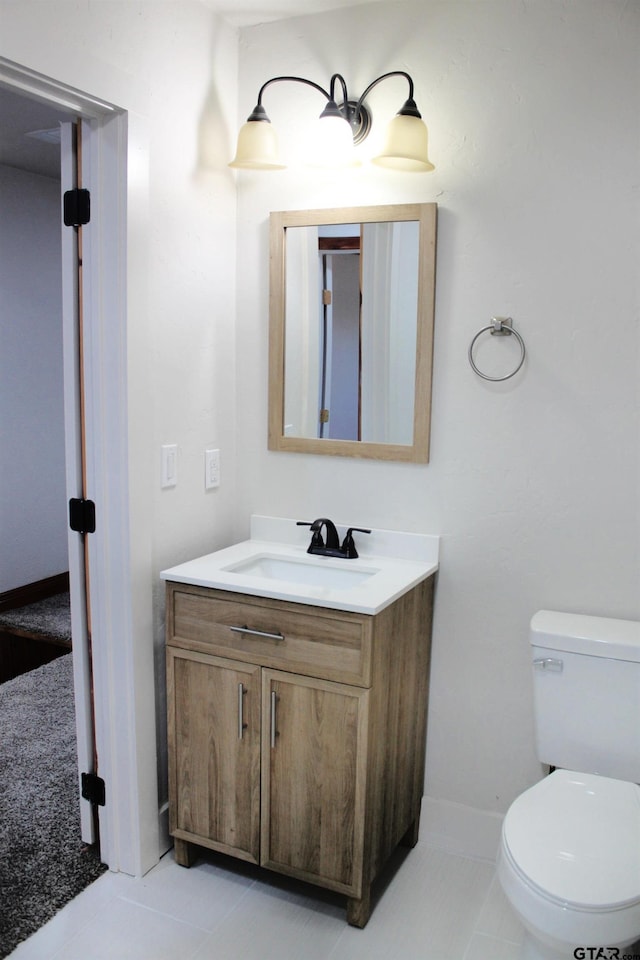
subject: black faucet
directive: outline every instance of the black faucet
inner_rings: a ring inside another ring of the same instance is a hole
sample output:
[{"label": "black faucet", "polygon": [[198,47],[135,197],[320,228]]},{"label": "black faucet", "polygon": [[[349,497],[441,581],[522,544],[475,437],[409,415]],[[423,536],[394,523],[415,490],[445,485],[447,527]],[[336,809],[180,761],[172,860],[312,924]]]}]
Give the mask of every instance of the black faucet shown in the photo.
[{"label": "black faucet", "polygon": [[[371,529],[357,528],[349,528],[341,546],[337,530],[333,522],[327,518],[319,518],[311,522],[298,521],[296,525],[309,526],[312,532],[312,540],[306,552],[312,554],[333,557],[356,559],[358,555],[353,537],[353,532],[371,533]],[[322,534],[323,526],[326,530],[326,544]]]}]

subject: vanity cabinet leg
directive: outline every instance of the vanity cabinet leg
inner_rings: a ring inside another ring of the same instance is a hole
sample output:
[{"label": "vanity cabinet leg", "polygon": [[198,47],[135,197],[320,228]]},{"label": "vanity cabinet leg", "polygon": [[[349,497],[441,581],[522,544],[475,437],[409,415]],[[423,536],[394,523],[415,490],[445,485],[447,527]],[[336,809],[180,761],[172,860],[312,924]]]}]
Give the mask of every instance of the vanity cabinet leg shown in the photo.
[{"label": "vanity cabinet leg", "polygon": [[369,920],[371,909],[371,896],[370,887],[367,886],[363,891],[363,895],[360,899],[352,898],[347,898],[347,920],[350,925],[360,928],[364,928]]},{"label": "vanity cabinet leg", "polygon": [[174,837],[174,859],[177,864],[184,867],[190,867],[195,861],[197,854],[197,849],[195,845]]},{"label": "vanity cabinet leg", "polygon": [[417,844],[419,837],[419,816],[415,819],[400,841],[400,845],[404,847],[413,848]]}]

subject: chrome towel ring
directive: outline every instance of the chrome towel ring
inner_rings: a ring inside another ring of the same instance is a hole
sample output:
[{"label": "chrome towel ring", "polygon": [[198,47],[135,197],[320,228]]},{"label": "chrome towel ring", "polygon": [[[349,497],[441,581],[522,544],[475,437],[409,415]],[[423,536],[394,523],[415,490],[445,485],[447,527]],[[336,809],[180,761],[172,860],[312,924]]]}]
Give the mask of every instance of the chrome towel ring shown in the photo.
[{"label": "chrome towel ring", "polygon": [[[474,336],[469,347],[468,356],[470,364],[475,373],[485,380],[497,382],[506,380],[511,378],[519,371],[523,364],[525,359],[526,351],[525,345],[522,337],[513,326],[511,318],[504,318],[494,317],[489,325],[485,326]],[[482,372],[477,366],[473,357],[473,349],[478,338],[487,331],[490,331],[492,336],[509,336],[514,335],[518,340],[521,350],[521,355],[518,363],[513,371],[503,376],[497,377],[490,376]]]}]

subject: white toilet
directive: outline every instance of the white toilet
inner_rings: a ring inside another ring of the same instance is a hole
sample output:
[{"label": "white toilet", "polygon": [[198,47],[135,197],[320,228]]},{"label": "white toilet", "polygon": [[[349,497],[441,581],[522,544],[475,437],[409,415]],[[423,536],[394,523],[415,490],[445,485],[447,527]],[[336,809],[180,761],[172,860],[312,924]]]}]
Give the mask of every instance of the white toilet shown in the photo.
[{"label": "white toilet", "polygon": [[640,708],[640,623],[547,611],[539,611],[531,620],[531,634],[537,750],[540,761],[558,769],[516,798],[504,820],[498,860],[498,875],[506,896],[526,930],[521,960],[566,960],[597,955],[577,948],[617,947],[623,957],[623,948],[640,940]]}]

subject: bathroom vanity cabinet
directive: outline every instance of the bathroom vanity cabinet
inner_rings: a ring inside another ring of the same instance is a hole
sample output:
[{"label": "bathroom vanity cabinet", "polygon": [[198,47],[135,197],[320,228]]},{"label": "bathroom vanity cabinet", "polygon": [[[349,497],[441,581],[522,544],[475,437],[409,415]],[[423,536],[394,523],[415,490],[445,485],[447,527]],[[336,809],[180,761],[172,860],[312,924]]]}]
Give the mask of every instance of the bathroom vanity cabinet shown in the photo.
[{"label": "bathroom vanity cabinet", "polygon": [[188,867],[201,846],[345,894],[348,922],[362,928],[370,915],[370,885],[397,844],[416,843],[423,786],[433,587],[432,575],[374,616],[167,581],[167,635],[170,831],[174,838],[176,862]]}]

